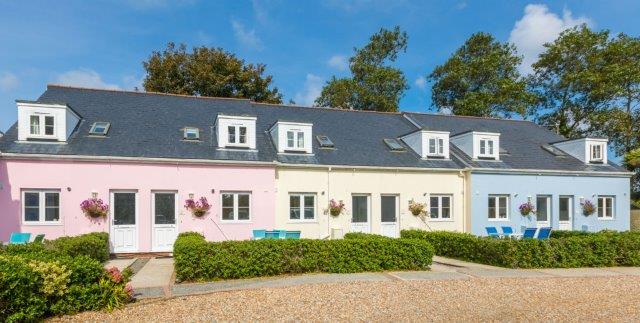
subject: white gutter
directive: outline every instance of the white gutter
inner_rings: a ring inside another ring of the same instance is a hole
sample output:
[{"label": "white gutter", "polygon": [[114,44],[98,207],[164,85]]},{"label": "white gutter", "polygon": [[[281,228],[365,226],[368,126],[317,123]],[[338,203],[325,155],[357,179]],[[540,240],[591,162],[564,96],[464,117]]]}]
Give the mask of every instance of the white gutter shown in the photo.
[{"label": "white gutter", "polygon": [[633,176],[633,172],[600,172],[578,171],[549,170],[523,169],[502,169],[480,168],[470,168],[471,173],[499,174],[502,173],[518,174],[533,175],[556,175],[579,176],[587,176],[592,177],[601,176],[608,177],[613,176],[628,177]]}]

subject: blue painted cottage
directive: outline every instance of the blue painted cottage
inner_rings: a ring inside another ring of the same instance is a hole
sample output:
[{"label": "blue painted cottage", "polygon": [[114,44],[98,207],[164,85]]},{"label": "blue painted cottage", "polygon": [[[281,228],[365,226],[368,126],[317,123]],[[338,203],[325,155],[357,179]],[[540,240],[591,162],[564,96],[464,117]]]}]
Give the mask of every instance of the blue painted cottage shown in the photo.
[{"label": "blue painted cottage", "polygon": [[[485,227],[490,226],[498,227],[509,226],[520,232],[526,227],[551,227],[555,229],[596,231],[607,229],[623,231],[630,228],[630,173],[623,168],[609,161],[607,154],[607,138],[586,138],[569,140],[531,122],[468,117],[407,113],[404,117],[425,131],[449,132],[449,151],[451,158],[460,163],[465,177],[465,231],[478,235],[486,235]],[[528,201],[535,209],[535,213],[523,216],[518,207]],[[584,204],[593,204],[594,212],[588,215],[584,214]]]}]

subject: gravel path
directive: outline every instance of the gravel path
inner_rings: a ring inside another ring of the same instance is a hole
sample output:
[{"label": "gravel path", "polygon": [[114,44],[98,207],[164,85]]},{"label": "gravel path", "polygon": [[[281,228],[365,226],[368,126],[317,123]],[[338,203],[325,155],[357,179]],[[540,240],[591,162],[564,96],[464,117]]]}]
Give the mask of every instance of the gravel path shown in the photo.
[{"label": "gravel path", "polygon": [[276,321],[421,321],[425,320],[434,321],[529,321],[533,320],[572,321],[640,321],[640,278],[631,276],[579,278],[503,278],[437,281],[358,282],[334,284],[316,284],[284,288],[270,288],[213,293],[213,294],[143,301],[111,313],[93,312],[53,319],[52,321],[209,321],[215,320],[230,321],[255,321],[259,320]]}]

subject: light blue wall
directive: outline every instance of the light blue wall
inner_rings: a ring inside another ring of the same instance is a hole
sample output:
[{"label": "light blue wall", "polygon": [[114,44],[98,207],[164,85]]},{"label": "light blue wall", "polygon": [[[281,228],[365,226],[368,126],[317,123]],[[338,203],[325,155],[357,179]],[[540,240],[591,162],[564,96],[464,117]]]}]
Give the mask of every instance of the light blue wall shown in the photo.
[{"label": "light blue wall", "polygon": [[[530,195],[535,206],[537,195],[552,195],[552,201],[551,226],[558,230],[559,196],[574,196],[572,230],[581,230],[583,225],[588,225],[591,231],[599,231],[605,229],[622,231],[629,230],[630,224],[630,179],[622,177],[549,176],[545,175],[487,174],[472,173],[470,189],[471,199],[471,229],[473,234],[480,235],[486,235],[485,226],[495,226],[501,231],[499,227],[505,225],[512,226],[516,232],[520,232],[522,226],[529,227],[536,227],[536,216],[523,217],[518,210],[518,206],[526,201]],[[598,219],[596,214],[585,217],[580,206],[580,197],[590,200],[596,204],[598,195],[606,195],[615,196],[615,211],[613,220],[604,220]],[[502,221],[488,221],[488,196],[492,194],[502,194],[509,195],[509,219]]]}]

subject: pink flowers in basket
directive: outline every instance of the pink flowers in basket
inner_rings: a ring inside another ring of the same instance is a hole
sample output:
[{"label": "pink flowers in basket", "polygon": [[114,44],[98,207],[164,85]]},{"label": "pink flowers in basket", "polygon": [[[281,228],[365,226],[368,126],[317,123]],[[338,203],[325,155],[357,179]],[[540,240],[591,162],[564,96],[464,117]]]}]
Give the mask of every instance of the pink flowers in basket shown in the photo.
[{"label": "pink flowers in basket", "polygon": [[184,204],[185,209],[189,210],[193,215],[197,217],[201,217],[203,216],[210,210],[211,206],[205,197],[199,197],[201,198],[197,201],[193,200],[195,199],[190,198],[185,201],[185,206]]},{"label": "pink flowers in basket", "polygon": [[102,201],[102,199],[96,198],[90,198],[83,201],[80,205],[80,207],[84,214],[89,217],[94,218],[106,217],[109,209],[109,206]]},{"label": "pink flowers in basket", "polygon": [[594,204],[589,200],[585,200],[584,202],[580,203],[582,208],[582,212],[584,216],[588,216],[593,214],[596,212],[596,208]]},{"label": "pink flowers in basket", "polygon": [[330,214],[335,217],[343,213],[345,209],[345,205],[342,200],[338,202],[333,199],[331,199],[329,203],[328,209]]},{"label": "pink flowers in basket", "polygon": [[524,203],[519,206],[519,210],[522,216],[527,216],[533,213],[535,213],[535,209],[532,203],[528,201]]}]

